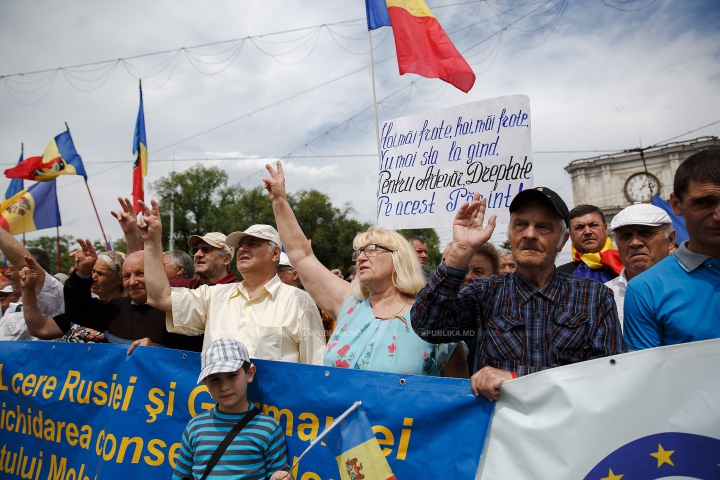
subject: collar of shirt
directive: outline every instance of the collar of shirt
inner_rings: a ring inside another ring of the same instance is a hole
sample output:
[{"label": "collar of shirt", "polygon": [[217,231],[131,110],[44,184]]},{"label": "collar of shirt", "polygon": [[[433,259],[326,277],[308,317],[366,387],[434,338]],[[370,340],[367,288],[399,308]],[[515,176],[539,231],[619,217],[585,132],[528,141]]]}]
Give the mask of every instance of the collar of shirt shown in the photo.
[{"label": "collar of shirt", "polygon": [[[256,293],[254,298],[261,294],[264,289],[271,299],[275,299],[276,296],[282,284],[281,280],[279,278],[276,273],[276,275],[264,285],[258,289]],[[234,298],[238,295],[243,295],[247,300],[251,299],[249,295],[246,287],[244,281],[239,283],[236,291],[232,294],[230,298]]]},{"label": "collar of shirt", "polygon": [[673,257],[682,269],[689,273],[701,266],[704,262],[712,257],[705,255],[693,253],[686,247],[689,242],[685,240],[673,254]]},{"label": "collar of shirt", "polygon": [[527,281],[517,270],[513,275],[516,283],[516,290],[520,297],[522,305],[528,302],[533,295],[537,294],[542,296],[552,303],[556,303],[556,298],[560,288],[560,284],[557,271],[554,269],[551,276],[542,288],[538,289]]}]

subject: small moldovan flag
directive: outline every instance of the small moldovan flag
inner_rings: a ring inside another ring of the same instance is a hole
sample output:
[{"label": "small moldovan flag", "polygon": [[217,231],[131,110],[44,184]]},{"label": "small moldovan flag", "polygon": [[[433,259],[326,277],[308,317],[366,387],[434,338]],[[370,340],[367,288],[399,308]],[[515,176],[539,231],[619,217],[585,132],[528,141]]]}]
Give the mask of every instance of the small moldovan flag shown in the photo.
[{"label": "small moldovan flag", "polygon": [[394,480],[395,478],[386,459],[382,452],[365,413],[362,409],[357,408],[341,421],[338,427],[328,432],[325,443],[337,459],[341,480]]},{"label": "small moldovan flag", "polygon": [[475,75],[468,63],[458,51],[440,25],[438,21],[423,0],[366,0],[366,12],[369,31],[384,26],[391,26],[395,40],[400,75],[413,73],[429,78],[440,78],[466,93],[471,89],[475,81]]},{"label": "small moldovan flag", "polygon": [[5,177],[10,178],[19,178],[43,182],[52,180],[61,175],[82,175],[87,181],[87,177],[82,160],[75,148],[69,131],[65,131],[54,138],[46,148],[42,157],[31,157],[21,162],[15,167],[5,170]]},{"label": "small moldovan flag", "polygon": [[140,200],[144,201],[144,178],[147,174],[148,162],[148,157],[143,104],[142,91],[140,87],[140,105],[135,130],[133,144],[133,152],[136,156],[133,166],[133,189],[132,194],[135,213],[139,213],[140,209],[137,202]]},{"label": "small moldovan flag", "polygon": [[[24,183],[22,179],[18,178],[13,178],[10,183],[2,200],[3,202],[8,199],[12,197],[24,189]],[[23,159],[23,154],[22,151],[20,157],[18,161],[18,165],[22,163]]]},{"label": "small moldovan flag", "polygon": [[61,220],[56,191],[56,180],[44,182],[39,182],[9,198],[0,204],[0,227],[14,235],[54,227],[61,226]]}]

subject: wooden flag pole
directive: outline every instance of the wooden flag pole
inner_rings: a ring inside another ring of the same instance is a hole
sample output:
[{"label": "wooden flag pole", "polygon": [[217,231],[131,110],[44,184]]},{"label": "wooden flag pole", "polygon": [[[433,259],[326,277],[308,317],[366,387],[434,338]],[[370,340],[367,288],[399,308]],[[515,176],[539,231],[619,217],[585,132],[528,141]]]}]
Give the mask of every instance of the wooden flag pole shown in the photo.
[{"label": "wooden flag pole", "polygon": [[[107,238],[96,207],[95,203],[86,178],[84,178],[87,189],[97,218],[103,237],[104,242],[107,250],[110,251],[110,246],[107,240]],[[69,127],[66,121],[65,123],[67,132],[69,132]]]}]

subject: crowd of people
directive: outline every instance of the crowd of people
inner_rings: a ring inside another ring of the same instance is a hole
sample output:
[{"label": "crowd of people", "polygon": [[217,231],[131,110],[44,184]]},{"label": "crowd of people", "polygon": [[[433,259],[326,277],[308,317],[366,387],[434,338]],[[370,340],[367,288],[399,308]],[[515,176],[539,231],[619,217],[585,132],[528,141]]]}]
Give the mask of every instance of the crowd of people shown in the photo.
[{"label": "crowd of people", "polygon": [[[188,239],[189,254],[179,250],[163,252],[160,214],[156,203],[139,203],[142,211],[137,216],[129,199],[119,199],[122,208],[113,213],[125,233],[128,251],[96,253],[90,241],[79,239],[72,272],[66,280],[49,275],[49,258],[41,248],[25,248],[12,236],[0,228],[0,247],[7,260],[6,281],[0,282],[0,339],[127,343],[129,353],[140,345],[200,351],[229,338],[241,343],[251,358],[400,373],[470,378],[474,393],[497,401],[502,382],[541,370],[635,350],[720,337],[720,150],[712,149],[693,154],[677,168],[670,200],[675,213],[684,217],[690,239],[677,246],[671,219],[664,210],[649,204],[634,204],[616,214],[609,226],[600,208],[583,204],[569,210],[563,198],[544,186],[525,190],[512,199],[507,233],[510,251],[488,243],[495,227],[495,216],[485,219],[486,201],[477,195],[458,210],[453,223],[453,240],[445,249],[437,270],[427,269],[428,249],[422,237],[405,237],[376,225],[357,235],[353,243],[355,265],[346,272],[326,268],[315,256],[287,200],[282,165],[268,166],[269,177],[263,180],[273,207],[277,227],[256,224],[239,233],[199,232]],[[573,261],[556,268],[556,257],[570,239]],[[230,270],[234,257],[241,280]]]}]

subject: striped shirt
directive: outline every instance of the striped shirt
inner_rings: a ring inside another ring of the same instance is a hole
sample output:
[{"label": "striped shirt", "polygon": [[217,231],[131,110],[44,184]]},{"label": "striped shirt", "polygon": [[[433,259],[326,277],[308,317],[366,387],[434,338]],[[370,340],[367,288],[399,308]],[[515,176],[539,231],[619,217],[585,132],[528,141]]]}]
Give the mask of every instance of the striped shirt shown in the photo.
[{"label": "striped shirt", "polygon": [[[230,444],[218,462],[208,475],[207,480],[220,479],[270,479],[273,473],[279,470],[288,470],[286,443],[284,434],[278,422],[273,418],[261,413],[253,418],[238,434]],[[245,414],[229,414],[218,411],[217,407],[202,413],[190,420],[184,432],[172,480],[181,480],[187,477],[200,480],[213,453],[229,432]],[[257,408],[251,404],[251,409]]]},{"label": "striped shirt", "polygon": [[626,352],[612,292],[603,283],[555,271],[543,288],[537,289],[517,273],[478,279],[461,289],[466,271],[452,268],[442,263],[426,287],[418,295],[411,311],[412,326],[418,335],[427,341],[436,343],[465,340],[470,348],[473,373],[486,365],[523,375],[554,367]]}]

